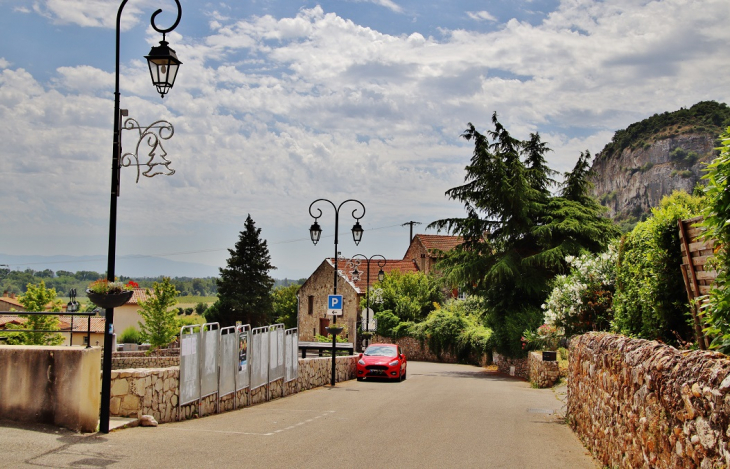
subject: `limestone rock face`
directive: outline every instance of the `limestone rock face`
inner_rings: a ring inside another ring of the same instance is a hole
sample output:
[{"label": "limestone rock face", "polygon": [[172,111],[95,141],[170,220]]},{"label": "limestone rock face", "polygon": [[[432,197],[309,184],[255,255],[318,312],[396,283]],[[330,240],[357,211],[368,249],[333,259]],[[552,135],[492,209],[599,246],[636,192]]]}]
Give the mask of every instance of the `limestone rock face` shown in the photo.
[{"label": "limestone rock face", "polygon": [[609,209],[608,215],[612,217],[624,218],[631,216],[638,218],[652,208],[658,206],[663,196],[671,194],[675,190],[683,190],[690,193],[703,174],[704,164],[712,160],[715,154],[715,136],[708,133],[687,133],[659,140],[640,148],[626,148],[619,154],[614,154],[608,157],[597,156],[592,167],[594,174],[592,195]]}]

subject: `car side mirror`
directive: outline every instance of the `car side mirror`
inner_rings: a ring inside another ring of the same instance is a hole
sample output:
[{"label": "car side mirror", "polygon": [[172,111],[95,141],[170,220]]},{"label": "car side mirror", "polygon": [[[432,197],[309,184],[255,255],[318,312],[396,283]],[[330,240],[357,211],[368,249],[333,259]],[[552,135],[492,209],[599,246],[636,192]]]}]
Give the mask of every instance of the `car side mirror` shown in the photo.
[{"label": "car side mirror", "polygon": [[358,357],[359,359],[363,357],[363,355],[361,352]]},{"label": "car side mirror", "polygon": [[403,354],[401,354],[400,357],[401,360],[404,360],[405,359],[405,355]]}]

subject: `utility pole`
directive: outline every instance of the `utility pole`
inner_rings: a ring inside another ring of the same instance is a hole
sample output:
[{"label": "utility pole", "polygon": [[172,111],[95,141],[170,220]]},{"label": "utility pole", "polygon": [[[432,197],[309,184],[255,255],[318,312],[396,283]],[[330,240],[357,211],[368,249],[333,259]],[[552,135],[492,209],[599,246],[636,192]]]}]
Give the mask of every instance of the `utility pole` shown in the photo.
[{"label": "utility pole", "polygon": [[419,225],[422,223],[414,221],[410,221],[400,225],[403,226],[410,225],[410,229],[409,246],[412,241],[413,237],[413,226],[415,225]]}]

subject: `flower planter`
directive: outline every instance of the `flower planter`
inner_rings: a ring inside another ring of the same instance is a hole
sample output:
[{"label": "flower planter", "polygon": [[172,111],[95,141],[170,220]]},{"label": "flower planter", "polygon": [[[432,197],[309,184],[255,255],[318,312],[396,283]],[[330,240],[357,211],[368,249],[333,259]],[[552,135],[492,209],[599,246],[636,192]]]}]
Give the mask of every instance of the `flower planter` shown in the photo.
[{"label": "flower planter", "polygon": [[89,290],[86,290],[87,296],[91,302],[95,305],[105,309],[118,307],[123,305],[130,300],[134,292],[133,290],[116,293],[109,293],[105,294],[95,293]]},{"label": "flower planter", "polygon": [[343,327],[331,326],[330,327],[326,327],[326,330],[331,334],[336,335],[342,332],[344,329]]}]

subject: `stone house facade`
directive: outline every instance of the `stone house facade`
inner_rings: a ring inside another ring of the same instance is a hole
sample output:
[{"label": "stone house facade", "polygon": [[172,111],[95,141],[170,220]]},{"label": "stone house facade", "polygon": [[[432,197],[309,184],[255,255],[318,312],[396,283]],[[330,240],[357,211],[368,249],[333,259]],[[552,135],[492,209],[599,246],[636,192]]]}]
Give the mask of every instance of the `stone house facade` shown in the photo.
[{"label": "stone house facade", "polygon": [[[323,261],[299,289],[298,294],[298,328],[300,341],[314,341],[316,335],[328,336],[326,329],[330,324],[332,317],[327,314],[327,296],[333,293],[335,259],[329,258]],[[361,299],[365,297],[368,282],[366,278],[367,261],[359,259],[337,259],[338,283],[337,295],[343,295],[343,315],[337,318],[338,325],[344,324],[347,329],[342,333],[348,342],[357,343],[356,330],[362,319]],[[461,237],[419,234],[414,237],[409,246],[403,259],[388,259],[382,269],[387,274],[396,270],[402,273],[415,272],[431,273],[436,262],[443,252],[447,252],[462,242]],[[379,271],[378,258],[371,260],[369,285],[375,285]],[[357,268],[361,273],[359,280],[352,277],[352,272],[359,261]]]}]

